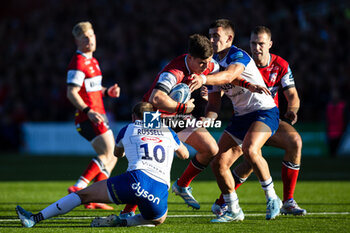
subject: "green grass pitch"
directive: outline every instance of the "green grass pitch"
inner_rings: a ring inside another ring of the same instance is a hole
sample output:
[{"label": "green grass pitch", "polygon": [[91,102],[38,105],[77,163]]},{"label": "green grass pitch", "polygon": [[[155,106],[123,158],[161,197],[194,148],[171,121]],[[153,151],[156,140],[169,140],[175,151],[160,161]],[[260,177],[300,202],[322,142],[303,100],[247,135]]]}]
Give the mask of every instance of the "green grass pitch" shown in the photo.
[{"label": "green grass pitch", "polygon": [[[67,187],[73,184],[87,164],[90,159],[89,157],[36,157],[11,155],[7,156],[0,156],[2,162],[0,166],[0,232],[130,232],[350,232],[350,159],[304,158],[303,164],[295,194],[295,198],[300,206],[308,210],[307,216],[280,216],[270,221],[265,220],[265,200],[263,192],[254,175],[243,185],[237,191],[245,216],[245,221],[220,224],[213,224],[209,222],[214,216],[210,210],[213,201],[220,195],[210,168],[198,176],[192,184],[194,195],[201,204],[201,210],[193,210],[185,205],[181,198],[170,192],[168,218],[164,224],[154,228],[90,228],[90,221],[97,216],[106,216],[113,213],[119,213],[123,206],[115,206],[115,210],[87,210],[82,206],[78,207],[66,215],[56,217],[39,223],[32,229],[22,228],[14,210],[15,206],[19,204],[26,209],[35,212],[39,211],[66,194]],[[269,158],[270,169],[274,178],[276,191],[282,198],[282,184],[280,180],[280,159],[274,158]],[[188,161],[175,160],[171,179],[174,180],[180,175],[187,165]],[[113,175],[123,172],[126,166],[126,161],[122,160],[115,169]]]}]

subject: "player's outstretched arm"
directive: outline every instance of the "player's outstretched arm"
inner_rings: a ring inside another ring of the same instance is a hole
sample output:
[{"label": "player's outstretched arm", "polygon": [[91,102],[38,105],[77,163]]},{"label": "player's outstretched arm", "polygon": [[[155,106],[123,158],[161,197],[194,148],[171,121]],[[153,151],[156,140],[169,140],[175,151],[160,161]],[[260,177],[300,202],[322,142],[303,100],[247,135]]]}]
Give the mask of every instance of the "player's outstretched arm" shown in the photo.
[{"label": "player's outstretched arm", "polygon": [[185,145],[181,142],[181,143],[180,147],[176,150],[176,154],[178,158],[183,159],[188,159],[189,157],[189,152]]},{"label": "player's outstretched arm", "polygon": [[232,64],[227,67],[226,70],[218,72],[213,74],[206,75],[200,74],[202,75],[195,75],[197,74],[192,75],[192,79],[190,83],[189,84],[191,91],[195,90],[199,88],[203,85],[205,84],[210,85],[222,85],[230,83],[240,76],[243,71],[244,71],[245,67],[241,64],[237,63],[238,64]]},{"label": "player's outstretched arm", "polygon": [[238,77],[234,80],[233,80],[232,84],[243,87],[247,89],[251,92],[254,92],[262,94],[265,93],[267,95],[271,95],[271,93],[267,87],[255,84],[250,83],[240,76],[241,77]]}]

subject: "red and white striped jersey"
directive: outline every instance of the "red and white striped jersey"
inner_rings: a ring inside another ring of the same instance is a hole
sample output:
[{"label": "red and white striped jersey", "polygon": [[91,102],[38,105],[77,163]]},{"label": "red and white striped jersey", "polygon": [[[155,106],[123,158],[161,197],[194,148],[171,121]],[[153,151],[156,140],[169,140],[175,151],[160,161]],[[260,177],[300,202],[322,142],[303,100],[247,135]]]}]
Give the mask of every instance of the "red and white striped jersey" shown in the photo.
[{"label": "red and white striped jersey", "polygon": [[[72,58],[70,63],[69,63],[67,75],[67,84],[71,84],[76,85],[81,87],[79,94],[85,103],[93,110],[101,114],[106,114],[105,110],[102,97],[103,97],[102,90],[102,74],[99,65],[98,61],[94,58],[87,58],[84,54],[79,51],[78,50]],[[76,121],[80,122],[88,119],[86,114],[82,112],[77,110],[76,117]]]},{"label": "red and white striped jersey", "polygon": [[282,58],[276,55],[272,54],[270,54],[270,60],[267,66],[263,67],[258,67],[259,70],[262,75],[263,79],[271,93],[277,106],[278,106],[278,91],[281,86],[283,91],[292,87],[295,87],[295,84],[292,72],[287,61],[286,61]]}]

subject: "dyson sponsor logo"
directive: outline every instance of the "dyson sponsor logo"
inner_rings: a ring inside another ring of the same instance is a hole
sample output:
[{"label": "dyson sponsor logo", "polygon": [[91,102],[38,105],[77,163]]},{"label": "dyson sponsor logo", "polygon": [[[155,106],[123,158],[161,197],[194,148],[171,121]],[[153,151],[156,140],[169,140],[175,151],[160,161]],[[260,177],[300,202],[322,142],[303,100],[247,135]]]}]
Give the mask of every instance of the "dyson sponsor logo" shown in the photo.
[{"label": "dyson sponsor logo", "polygon": [[131,186],[133,190],[137,190],[136,191],[135,195],[138,197],[142,197],[148,200],[149,201],[154,203],[158,205],[160,201],[160,198],[158,197],[154,197],[154,195],[149,193],[149,192],[145,190],[141,187],[139,182],[137,183],[133,183]]}]

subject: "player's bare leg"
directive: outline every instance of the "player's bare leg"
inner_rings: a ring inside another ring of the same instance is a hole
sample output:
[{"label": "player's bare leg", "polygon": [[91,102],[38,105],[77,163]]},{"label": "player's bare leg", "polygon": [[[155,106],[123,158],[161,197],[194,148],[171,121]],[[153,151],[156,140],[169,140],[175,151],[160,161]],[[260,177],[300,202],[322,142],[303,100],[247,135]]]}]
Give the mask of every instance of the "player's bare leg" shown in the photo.
[{"label": "player's bare leg", "polygon": [[273,183],[270,173],[268,165],[265,159],[262,157],[261,150],[262,147],[271,135],[271,130],[269,126],[262,122],[258,121],[252,123],[245,137],[242,145],[242,149],[245,157],[252,167],[254,172],[258,178],[265,193],[266,198],[267,202],[267,208],[266,219],[274,219],[280,212],[280,200],[276,194]]},{"label": "player's bare leg", "polygon": [[[197,152],[179,179],[172,185],[172,190],[176,195],[180,195],[188,205],[195,209],[201,208],[199,204],[192,195],[192,190],[189,186],[192,180],[201,172],[207,167],[212,159],[218,152],[218,147],[216,141],[206,129],[201,128],[192,132],[190,136],[184,141],[193,147]],[[180,140],[182,138],[179,136]]]},{"label": "player's bare leg", "polygon": [[[88,185],[90,181],[94,180],[96,182],[107,179],[110,175],[112,170],[117,162],[117,158],[113,155],[114,147],[114,137],[112,132],[113,131],[109,130],[104,133],[95,137],[91,142],[94,149],[98,156],[92,159],[90,163],[87,168],[74,186],[69,187],[68,193],[75,192],[84,188]],[[114,208],[103,203],[89,203],[84,206],[88,209],[105,209],[110,210]]]},{"label": "player's bare leg", "polygon": [[[231,171],[234,179],[235,183],[234,189],[237,190],[247,179],[253,171],[252,167],[246,159],[245,159],[240,163]],[[219,216],[223,214],[227,207],[224,200],[223,195],[221,192],[220,196],[215,202],[212,206],[212,211],[215,215]]]},{"label": "player's bare leg", "polygon": [[242,150],[232,138],[230,135],[224,132],[220,139],[218,144],[219,146],[219,151],[212,161],[211,165],[213,172],[216,177],[217,183],[219,187],[223,194],[230,193],[234,191],[235,184],[230,168],[235,161],[242,155]]},{"label": "player's bare leg", "polygon": [[284,204],[281,210],[281,213],[285,214],[302,215],[306,215],[306,210],[300,208],[297,204],[294,199],[294,193],[299,173],[301,160],[302,140],[299,134],[295,129],[295,128],[286,122],[280,121],[279,127],[275,135],[274,135],[268,140],[267,145],[283,149],[285,150],[285,153],[282,164],[282,172],[281,172],[283,184],[283,202]]},{"label": "player's bare leg", "polygon": [[210,222],[221,222],[240,221],[244,219],[244,214],[242,210],[239,205],[238,197],[235,191],[235,182],[231,172],[230,168],[235,161],[241,156],[242,152],[241,148],[237,144],[228,133],[224,132],[220,139],[218,144],[219,148],[219,152],[214,158],[211,164],[212,169],[216,177],[217,183],[223,195],[223,198],[228,209],[223,209],[219,207],[220,213],[216,213],[213,207],[216,207],[214,202],[212,210],[218,217]]},{"label": "player's bare leg", "polygon": [[117,158],[113,155],[114,147],[115,143],[113,134],[111,130],[108,130],[107,132],[103,134],[98,136],[92,141],[92,145],[94,149],[98,155],[98,157],[102,162],[108,173],[110,174],[115,166],[117,161]]}]

